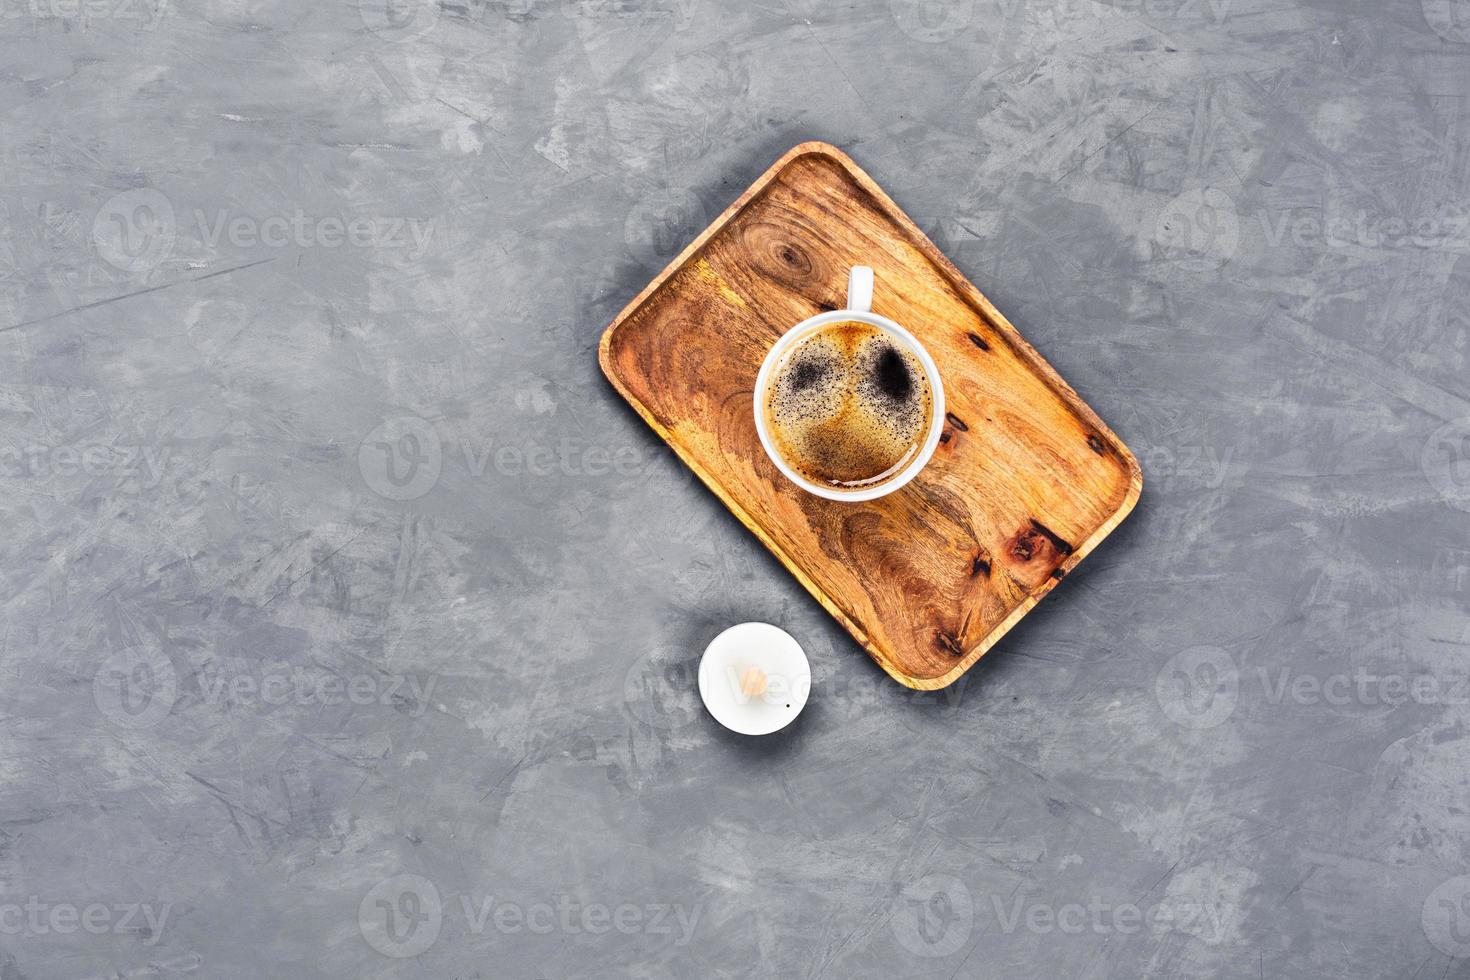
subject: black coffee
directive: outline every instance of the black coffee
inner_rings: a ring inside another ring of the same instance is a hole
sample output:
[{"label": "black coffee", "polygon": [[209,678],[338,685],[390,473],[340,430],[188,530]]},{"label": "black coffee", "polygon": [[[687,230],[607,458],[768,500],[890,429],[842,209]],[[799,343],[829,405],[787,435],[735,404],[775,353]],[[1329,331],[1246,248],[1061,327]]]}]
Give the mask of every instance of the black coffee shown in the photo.
[{"label": "black coffee", "polygon": [[787,464],[813,483],[854,490],[878,485],[896,476],[920,450],[930,424],[933,403],[928,381],[916,357],[887,333],[865,322],[845,321],[818,328],[797,342],[781,359],[767,388],[764,419],[777,449]]}]

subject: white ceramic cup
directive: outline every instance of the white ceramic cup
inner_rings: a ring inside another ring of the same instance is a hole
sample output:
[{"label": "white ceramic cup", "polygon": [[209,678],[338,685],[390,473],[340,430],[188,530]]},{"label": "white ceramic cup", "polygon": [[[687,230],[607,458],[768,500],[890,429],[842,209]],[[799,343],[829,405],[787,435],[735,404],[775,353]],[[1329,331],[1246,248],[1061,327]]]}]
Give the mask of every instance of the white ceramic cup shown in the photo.
[{"label": "white ceramic cup", "polygon": [[[872,500],[896,491],[913,479],[932,457],[937,447],[944,423],[944,395],[937,367],[928,353],[914,336],[894,321],[872,312],[874,274],[870,267],[854,266],[849,275],[847,308],[819,314],[800,322],[778,339],[766,356],[757,376],[754,391],[754,411],[757,434],[768,456],[783,475],[806,491],[828,500],[854,502]],[[774,379],[778,366],[789,351],[810,333],[830,324],[851,321],[866,323],[878,328],[915,356],[926,375],[932,399],[931,420],[919,452],[895,475],[880,484],[850,489],[820,484],[807,479],[793,469],[782,457],[768,429],[764,408],[767,387]]]},{"label": "white ceramic cup", "polygon": [[[799,715],[808,699],[812,682],[809,662],[799,643],[781,628],[762,622],[746,622],[728,628],[711,641],[701,659],[698,670],[698,685],[700,696],[713,717],[728,729],[744,735],[765,735],[781,730]],[[759,691],[745,687],[751,671],[757,671]]]}]

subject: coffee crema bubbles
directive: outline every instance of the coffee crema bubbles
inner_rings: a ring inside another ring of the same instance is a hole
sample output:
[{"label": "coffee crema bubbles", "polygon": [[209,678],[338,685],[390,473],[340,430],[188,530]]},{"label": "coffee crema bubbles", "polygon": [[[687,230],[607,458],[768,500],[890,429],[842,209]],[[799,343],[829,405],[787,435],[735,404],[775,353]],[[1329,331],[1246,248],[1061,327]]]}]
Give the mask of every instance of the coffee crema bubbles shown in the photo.
[{"label": "coffee crema bubbles", "polygon": [[785,462],[809,481],[839,489],[858,490],[876,486],[896,477],[920,451],[931,422],[933,398],[928,379],[917,357],[896,339],[875,325],[857,321],[845,321],[819,326],[797,341],[779,362],[767,387],[764,408],[766,428]]}]

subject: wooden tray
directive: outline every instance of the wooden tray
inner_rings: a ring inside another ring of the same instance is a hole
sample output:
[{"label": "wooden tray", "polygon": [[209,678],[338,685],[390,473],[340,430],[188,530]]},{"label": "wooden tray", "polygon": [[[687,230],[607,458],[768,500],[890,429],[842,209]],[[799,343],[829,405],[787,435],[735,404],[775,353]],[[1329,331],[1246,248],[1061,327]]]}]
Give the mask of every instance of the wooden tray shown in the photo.
[{"label": "wooden tray", "polygon": [[[940,689],[957,679],[1126,517],[1141,494],[1141,472],[1131,452],[1013,327],[864,172],[834,146],[808,141],[787,152],[628,305],[600,339],[600,363],[612,385],[891,676],[911,688]],[[939,450],[914,481],[886,497],[863,503],[831,502],[804,492],[780,475],[759,444],[752,411],[754,380],[767,350],[786,329],[811,315],[843,306],[849,266],[867,264],[876,270],[874,310],[909,328],[940,367],[948,410]]]}]

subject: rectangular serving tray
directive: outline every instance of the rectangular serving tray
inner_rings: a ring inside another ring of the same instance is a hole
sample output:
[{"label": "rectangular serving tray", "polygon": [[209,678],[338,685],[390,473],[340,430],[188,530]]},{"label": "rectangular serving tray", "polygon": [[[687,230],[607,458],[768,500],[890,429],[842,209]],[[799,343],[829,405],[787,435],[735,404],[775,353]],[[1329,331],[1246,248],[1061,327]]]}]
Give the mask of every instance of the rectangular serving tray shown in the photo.
[{"label": "rectangular serving tray", "polygon": [[[893,678],[914,689],[942,689],[962,675],[1127,516],[1140,496],[1142,476],[1132,452],[851,158],[829,144],[808,141],[787,152],[633,299],[602,335],[599,354],[602,368],[617,391]],[[938,451],[916,479],[887,497],[860,503],[827,501],[797,488],[780,474],[761,448],[753,420],[753,383],[766,352],[785,330],[811,315],[844,306],[848,269],[861,263],[875,269],[874,310],[911,330],[935,360],[945,389],[946,421]]]}]

